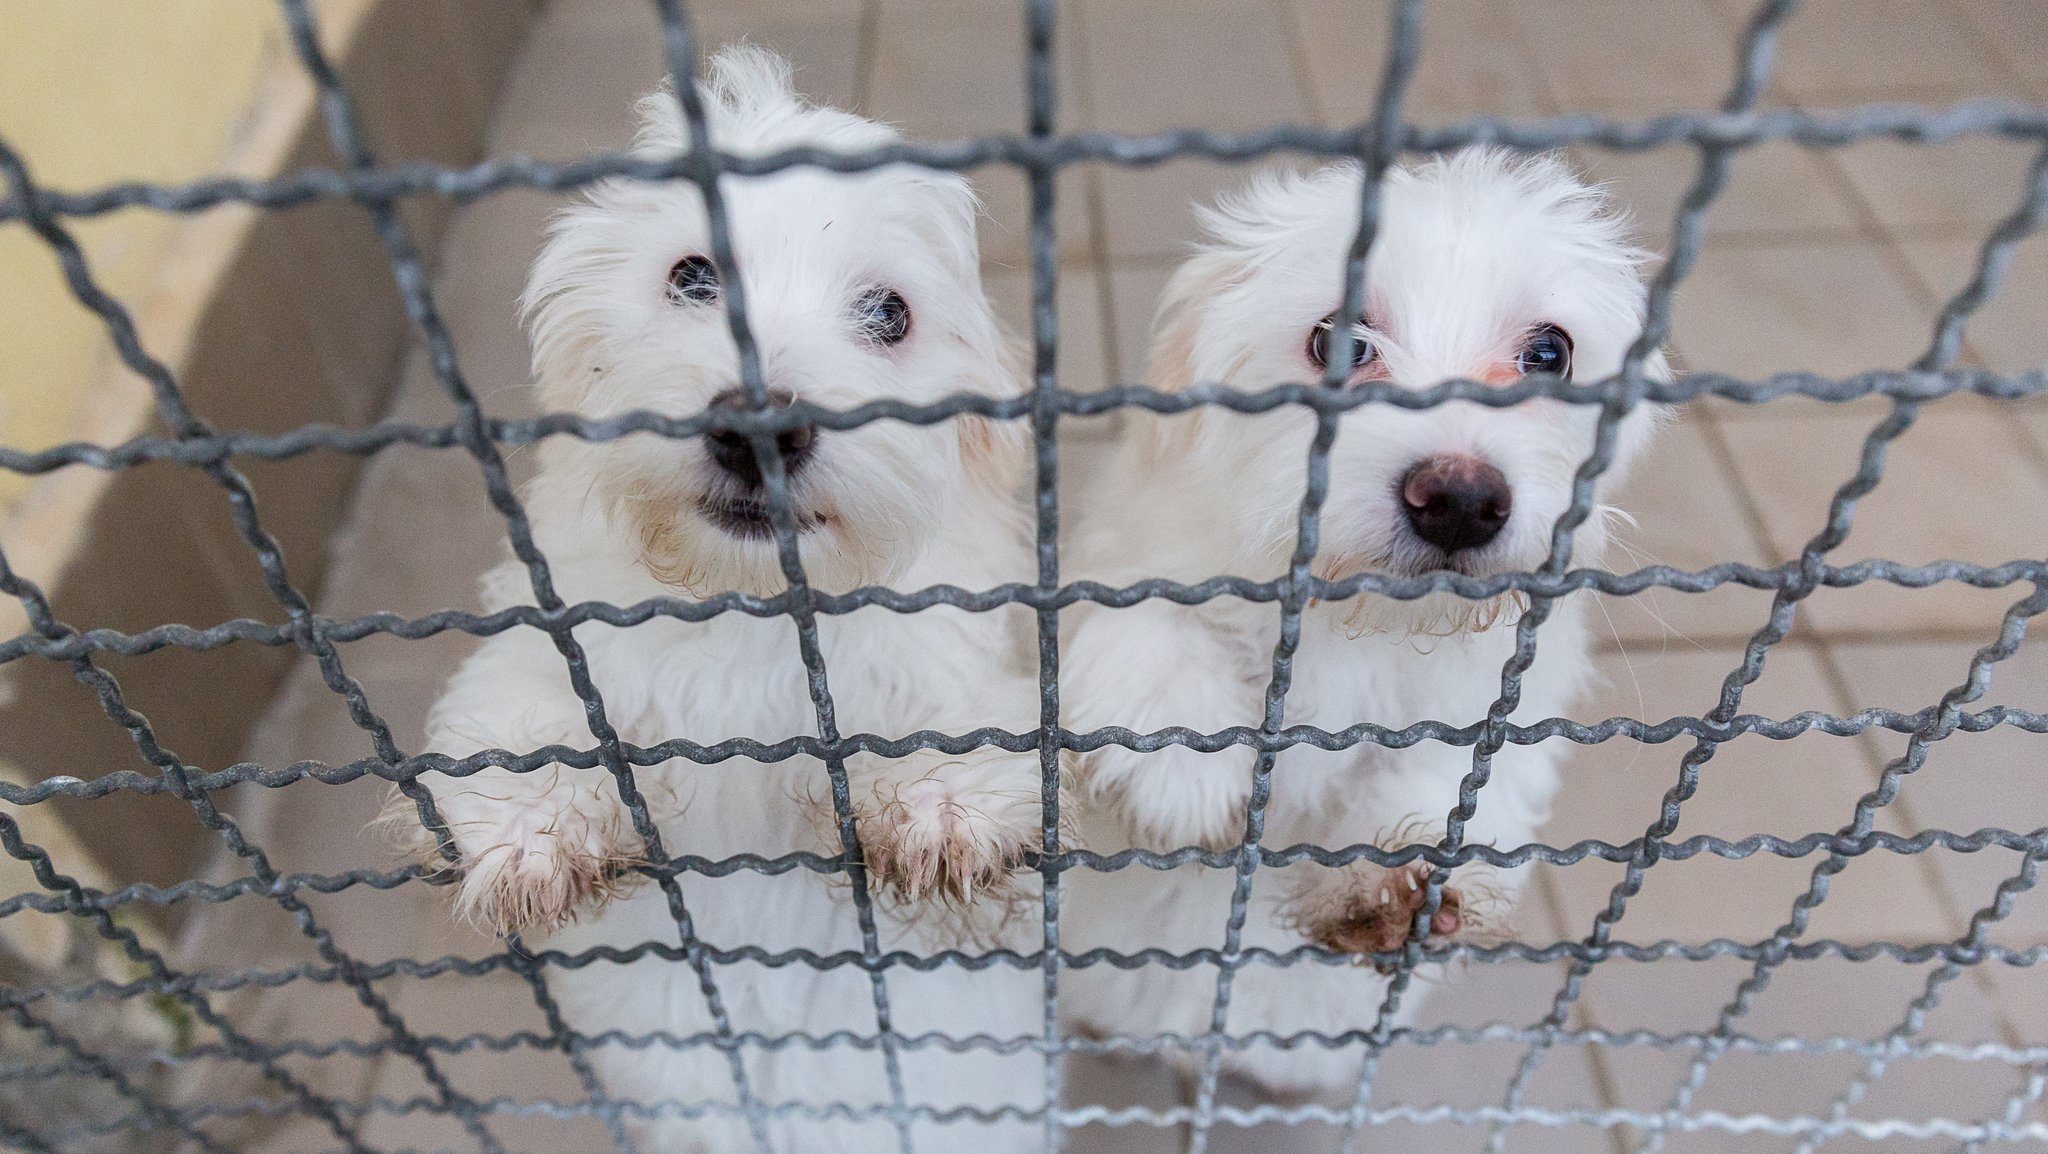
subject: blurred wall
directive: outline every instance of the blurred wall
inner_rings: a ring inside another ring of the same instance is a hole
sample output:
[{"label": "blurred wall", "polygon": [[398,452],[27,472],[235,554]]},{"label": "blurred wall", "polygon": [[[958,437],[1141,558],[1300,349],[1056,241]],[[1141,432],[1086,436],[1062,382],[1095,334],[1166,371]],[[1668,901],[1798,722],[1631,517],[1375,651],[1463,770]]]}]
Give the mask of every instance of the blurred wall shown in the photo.
[{"label": "blurred wall", "polygon": [[[192,409],[220,429],[275,432],[318,421],[360,426],[381,415],[410,335],[388,263],[363,206],[330,200],[273,212],[233,204],[183,216],[134,209],[74,222],[100,281],[134,313],[144,348],[172,368]],[[0,9],[0,129],[44,186],[76,191],[118,180],[181,181],[218,172],[259,178],[339,162],[328,146],[313,87],[290,50],[275,0],[70,0]],[[206,626],[245,616],[280,623],[284,615],[231,521],[225,491],[193,467],[153,464],[112,473],[72,466],[33,480],[0,475],[0,542],[15,569],[50,592],[57,617],[76,628],[136,631],[171,622]],[[314,0],[327,48],[355,98],[367,138],[383,160],[476,161],[499,81],[538,0]],[[0,442],[29,448],[74,438],[106,443],[162,431],[145,384],[117,362],[99,321],[70,298],[48,250],[20,224],[1,225],[0,242]],[[295,651],[238,643],[203,653],[172,647],[135,658],[97,658],[185,765],[212,772],[233,763]],[[30,656],[0,665],[0,756],[32,779],[152,770],[65,664]],[[122,792],[88,804],[52,803],[121,883],[189,877],[214,841],[185,803],[167,795]],[[359,459],[316,452],[287,462],[236,461],[254,486],[264,527],[284,549],[289,580],[315,601]],[[402,207],[420,250],[433,254],[447,205],[418,199]],[[28,628],[19,605],[0,597],[0,637]]]}]

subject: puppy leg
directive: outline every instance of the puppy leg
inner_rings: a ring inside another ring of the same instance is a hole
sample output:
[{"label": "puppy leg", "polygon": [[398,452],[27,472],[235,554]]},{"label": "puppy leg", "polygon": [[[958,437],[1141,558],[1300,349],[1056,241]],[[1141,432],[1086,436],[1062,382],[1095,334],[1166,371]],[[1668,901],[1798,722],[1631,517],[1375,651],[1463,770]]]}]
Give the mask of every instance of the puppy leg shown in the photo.
[{"label": "puppy leg", "polygon": [[[1470,769],[1470,751],[1448,746],[1422,745],[1406,750],[1382,752],[1362,776],[1365,788],[1337,795],[1315,825],[1296,832],[1304,839],[1334,846],[1368,840],[1386,850],[1442,843],[1445,816],[1457,802],[1459,786]],[[1434,867],[1421,859],[1393,869],[1362,861],[1340,868],[1308,867],[1277,914],[1281,922],[1316,944],[1359,955],[1397,951],[1411,939],[1417,914],[1425,905],[1425,883]],[[1556,778],[1551,753],[1543,747],[1508,747],[1495,755],[1493,777],[1465,831],[1464,844],[1512,849],[1530,841],[1547,813]],[[1453,868],[1426,934],[1429,943],[1491,944],[1505,939],[1527,869],[1504,870],[1483,861],[1468,861]],[[1389,830],[1384,823],[1396,815],[1410,815]]]},{"label": "puppy leg", "polygon": [[1013,880],[1027,853],[1039,846],[1042,808],[1038,755],[983,748],[959,755],[923,750],[900,759],[864,759],[851,768],[856,822],[868,872],[881,891],[905,903],[935,902],[960,911],[985,900],[1001,904],[1017,897]]},{"label": "puppy leg", "polygon": [[[1071,728],[1081,731],[1116,725],[1144,733],[1178,725],[1208,732],[1234,725],[1258,725],[1263,685],[1246,679],[1255,661],[1175,606],[1147,602],[1135,607],[1090,615],[1073,633],[1062,683]],[[1166,851],[1192,844],[1220,850],[1238,844],[1244,832],[1255,752],[1239,745],[1209,754],[1173,744],[1145,753],[1111,744],[1085,755],[1080,766],[1086,795],[1116,812],[1138,846]]]},{"label": "puppy leg", "polygon": [[[608,771],[548,764],[522,772],[490,766],[464,777],[430,773],[423,778],[460,854],[455,910],[461,917],[494,934],[552,930],[611,894],[638,849]],[[523,653],[518,638],[507,635],[503,646],[486,645],[457,674],[429,721],[429,748],[459,758],[493,747],[524,754],[554,743],[583,748],[594,742],[559,665],[544,662],[553,653]],[[397,799],[390,821],[403,821],[422,836],[409,799]]]}]

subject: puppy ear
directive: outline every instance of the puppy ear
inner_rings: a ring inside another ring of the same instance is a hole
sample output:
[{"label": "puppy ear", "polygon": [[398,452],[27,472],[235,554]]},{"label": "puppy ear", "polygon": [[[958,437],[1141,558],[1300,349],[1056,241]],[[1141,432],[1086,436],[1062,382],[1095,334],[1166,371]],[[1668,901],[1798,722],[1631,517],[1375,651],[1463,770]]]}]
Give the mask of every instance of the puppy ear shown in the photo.
[{"label": "puppy ear", "polygon": [[[958,434],[960,456],[969,476],[981,480],[1001,496],[1019,492],[1031,468],[1031,428],[1025,419],[996,419],[973,413],[961,413],[950,421]],[[990,327],[986,339],[994,345],[994,355],[987,364],[991,377],[971,383],[971,391],[997,397],[1015,397],[1026,390],[1030,375],[1025,345],[1001,328],[984,309]]]},{"label": "puppy ear", "polygon": [[[1234,252],[1211,248],[1191,257],[1176,270],[1163,292],[1155,315],[1147,375],[1150,385],[1161,392],[1181,393],[1197,383],[1197,343],[1207,320],[1207,306],[1235,283],[1242,264]],[[1144,441],[1149,451],[1162,458],[1191,451],[1206,422],[1202,409],[1178,415],[1142,417],[1147,430]]]}]

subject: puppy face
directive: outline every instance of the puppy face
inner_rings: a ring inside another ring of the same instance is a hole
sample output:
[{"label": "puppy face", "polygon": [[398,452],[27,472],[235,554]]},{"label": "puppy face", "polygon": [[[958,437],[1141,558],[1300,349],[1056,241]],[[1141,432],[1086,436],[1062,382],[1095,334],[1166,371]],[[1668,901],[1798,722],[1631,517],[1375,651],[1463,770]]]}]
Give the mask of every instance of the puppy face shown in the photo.
[{"label": "puppy face", "polygon": [[[1002,394],[1017,389],[979,280],[973,195],[958,176],[897,168],[848,175],[792,168],[761,178],[726,177],[722,185],[748,313],[771,403],[847,408],[885,398],[923,404],[962,391]],[[725,309],[727,292],[711,259],[710,224],[694,185],[618,182],[559,218],[533,272],[526,300],[539,379],[548,404],[599,417],[643,408],[679,416],[744,403],[739,356]],[[812,582],[829,591],[888,581],[915,555],[962,486],[995,482],[998,429],[976,417],[919,427],[884,419],[845,432],[802,428],[779,437],[802,559]],[[735,589],[768,594],[783,586],[762,478],[746,437],[717,434],[683,441],[635,437],[606,446],[593,484],[651,572],[668,584],[699,594]],[[805,145],[854,150],[895,140],[893,131],[849,114],[805,105],[791,90],[786,64],[759,49],[737,49],[716,58],[705,94],[714,142],[729,152],[759,154]],[[639,152],[669,156],[687,142],[672,96],[659,92],[644,101]]]},{"label": "puppy face", "polygon": [[[1591,383],[1615,374],[1640,330],[1644,301],[1639,255],[1602,199],[1554,161],[1474,150],[1390,174],[1384,188],[1382,226],[1369,260],[1365,306],[1347,382],[1385,381],[1417,390],[1457,377],[1504,385],[1541,372]],[[1344,415],[1333,452],[1317,572],[1334,579],[1367,570],[1409,576],[1445,569],[1476,576],[1537,567],[1546,558],[1553,526],[1569,505],[1574,473],[1593,447],[1597,409],[1543,400],[1499,409],[1464,401],[1413,411],[1375,404]],[[1289,381],[1318,381],[1334,349],[1344,250],[1356,228],[1361,176],[1355,166],[1335,166],[1308,177],[1268,175],[1206,217],[1211,242],[1177,273],[1162,308],[1154,372],[1168,388],[1208,380],[1256,390]],[[1256,417],[1211,413],[1180,423],[1164,450],[1212,455],[1233,485],[1241,562],[1270,571],[1292,550],[1311,417],[1301,411]],[[1375,629],[1481,628],[1502,618],[1501,608],[1434,597],[1402,606],[1381,601],[1361,609]],[[1640,450],[1654,418],[1642,410],[1623,421],[1610,482]],[[1597,558],[1606,533],[1597,514],[1576,534],[1575,558]],[[1661,355],[1647,366],[1653,378],[1667,372]]]}]

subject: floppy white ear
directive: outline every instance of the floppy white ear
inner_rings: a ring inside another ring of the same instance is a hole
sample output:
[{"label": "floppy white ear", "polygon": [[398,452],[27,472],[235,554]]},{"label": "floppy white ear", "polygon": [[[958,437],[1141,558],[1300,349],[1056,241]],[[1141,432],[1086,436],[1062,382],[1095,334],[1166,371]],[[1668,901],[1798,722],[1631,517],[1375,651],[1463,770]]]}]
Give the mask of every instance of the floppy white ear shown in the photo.
[{"label": "floppy white ear", "polygon": [[[1205,250],[1183,262],[1170,279],[1158,302],[1148,360],[1147,379],[1153,389],[1179,394],[1197,383],[1196,353],[1202,328],[1209,322],[1208,305],[1234,284],[1242,264],[1236,254],[1221,250]],[[1142,417],[1147,450],[1161,458],[1191,450],[1206,421],[1202,409],[1179,415]]]}]

